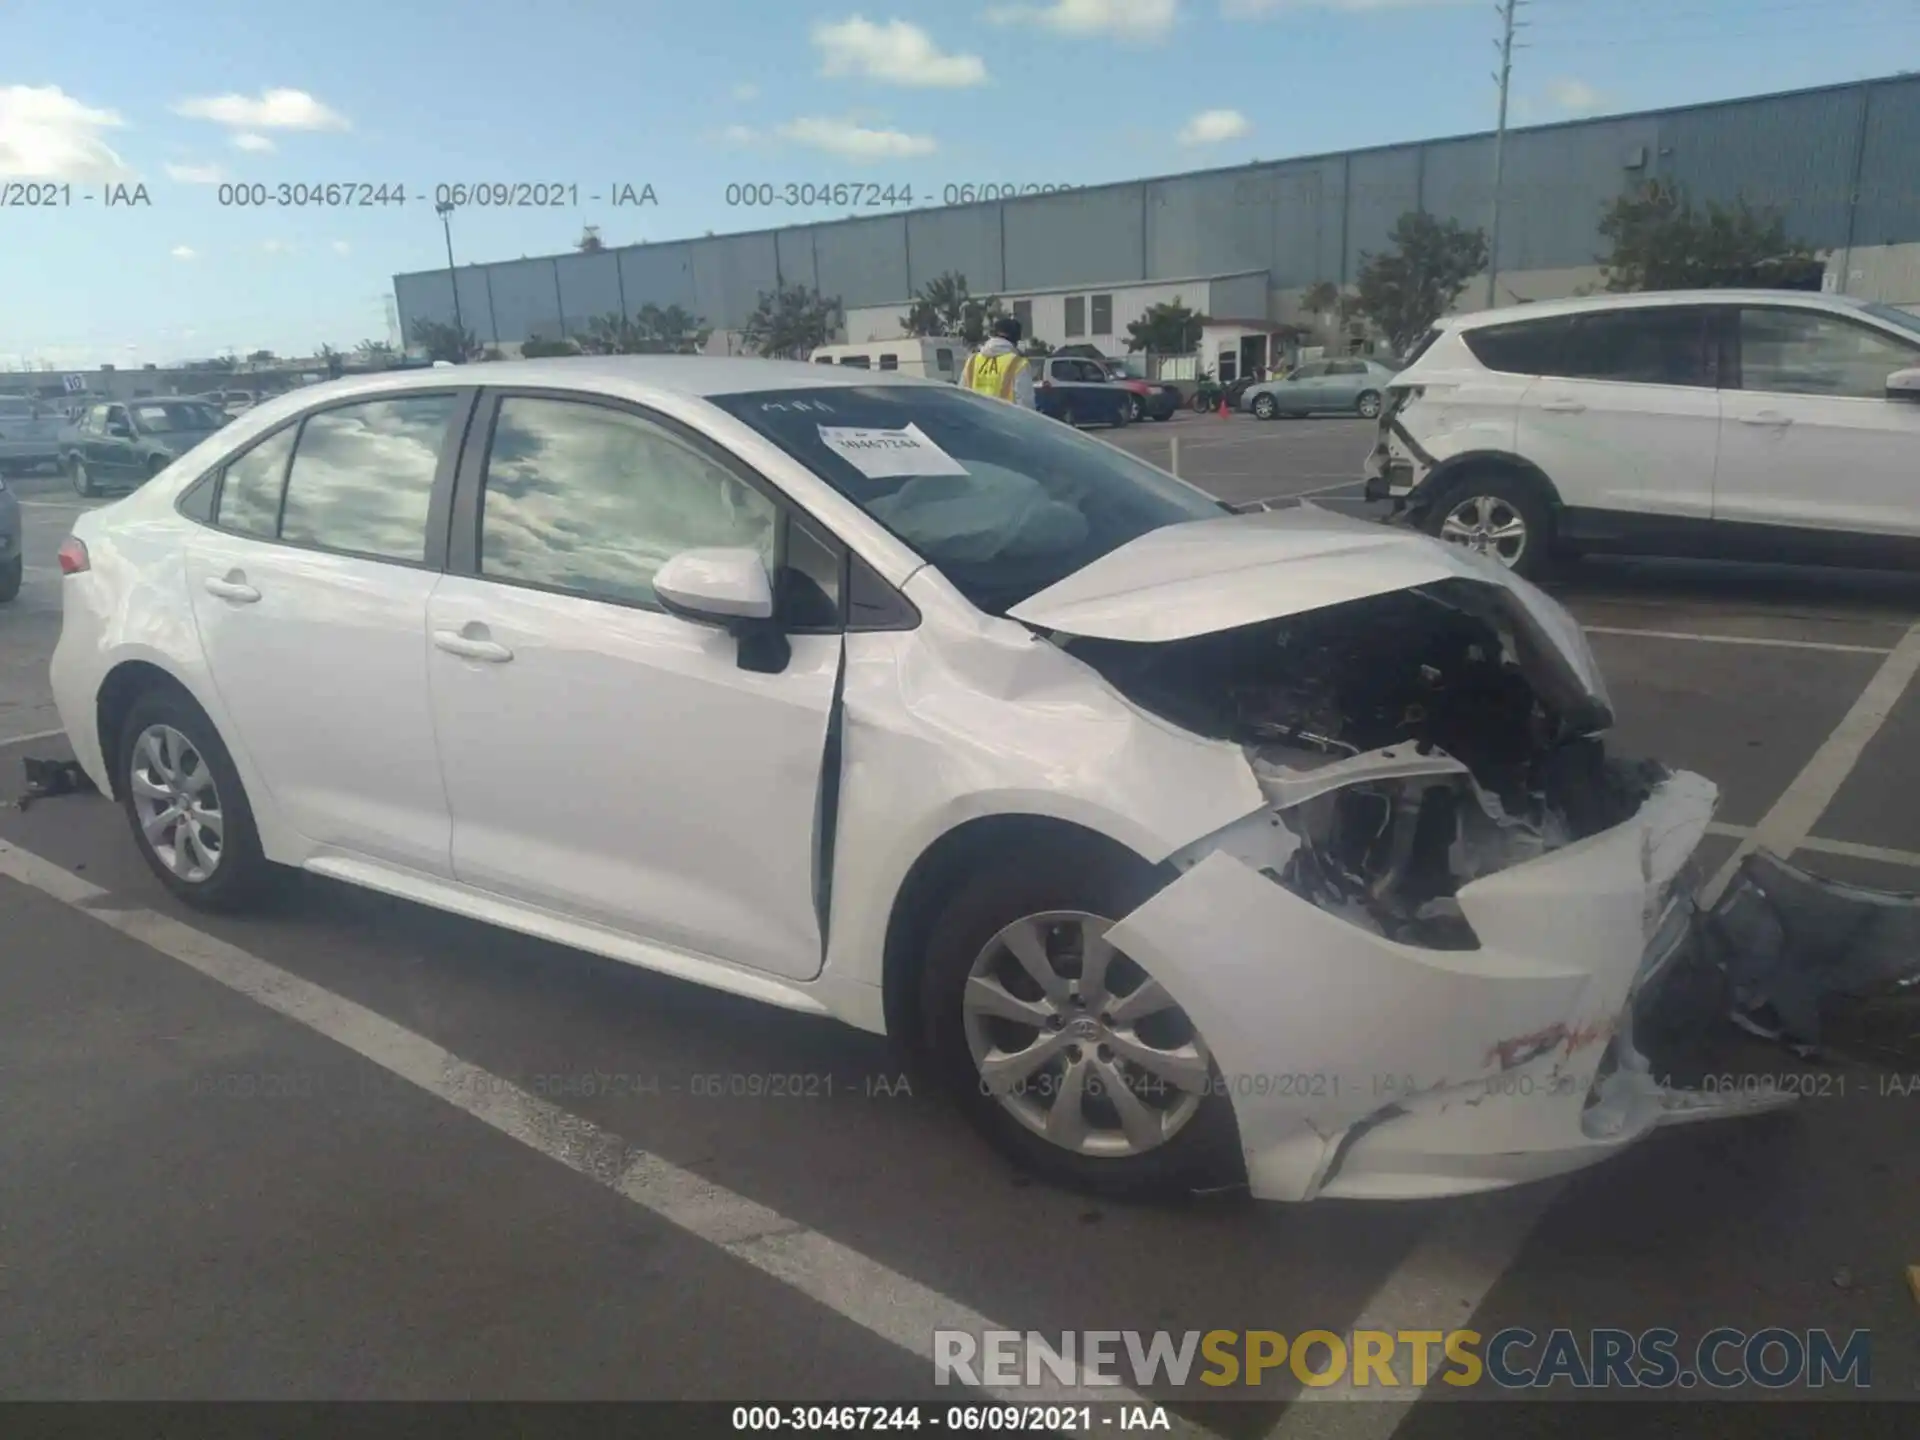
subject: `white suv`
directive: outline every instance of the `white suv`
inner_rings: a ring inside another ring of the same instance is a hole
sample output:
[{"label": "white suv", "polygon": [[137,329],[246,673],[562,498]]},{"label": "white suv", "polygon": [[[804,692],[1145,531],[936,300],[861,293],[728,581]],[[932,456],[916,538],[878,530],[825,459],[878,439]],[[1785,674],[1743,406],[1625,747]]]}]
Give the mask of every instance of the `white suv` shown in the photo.
[{"label": "white suv", "polygon": [[1626,551],[1717,558],[1752,558],[1908,565],[1920,558],[1920,316],[1877,303],[1804,292],[1711,290],[1582,298],[1447,318],[1427,334],[1393,384],[1367,468],[1367,498],[1395,500],[1396,519],[1487,554],[1524,575],[1539,576],[1555,553]]}]

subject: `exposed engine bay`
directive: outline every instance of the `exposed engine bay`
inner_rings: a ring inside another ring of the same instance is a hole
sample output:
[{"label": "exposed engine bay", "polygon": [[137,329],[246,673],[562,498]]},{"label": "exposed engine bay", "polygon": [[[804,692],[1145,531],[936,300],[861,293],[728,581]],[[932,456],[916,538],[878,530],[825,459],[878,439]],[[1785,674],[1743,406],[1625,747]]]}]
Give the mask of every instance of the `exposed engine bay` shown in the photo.
[{"label": "exposed engine bay", "polygon": [[1614,760],[1579,715],[1559,712],[1544,699],[1515,636],[1441,586],[1392,592],[1250,626],[1163,644],[1077,639],[1066,646],[1140,706],[1193,732],[1242,744],[1265,792],[1300,843],[1271,877],[1304,898],[1397,940],[1437,949],[1478,946],[1452,898],[1461,885],[1631,819],[1668,772],[1656,763]]}]

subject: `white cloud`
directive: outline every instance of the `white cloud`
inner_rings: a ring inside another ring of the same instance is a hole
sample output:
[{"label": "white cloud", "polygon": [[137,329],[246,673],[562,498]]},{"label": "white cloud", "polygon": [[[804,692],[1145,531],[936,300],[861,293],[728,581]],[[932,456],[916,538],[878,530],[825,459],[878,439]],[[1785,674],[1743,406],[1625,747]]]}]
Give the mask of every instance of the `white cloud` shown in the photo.
[{"label": "white cloud", "polygon": [[1421,8],[1436,8],[1483,3],[1483,0],[1221,0],[1222,15],[1231,19],[1253,18],[1277,12],[1317,9],[1350,12]]},{"label": "white cloud", "polygon": [[1572,112],[1587,112],[1598,108],[1603,102],[1603,97],[1591,84],[1574,78],[1564,78],[1551,81],[1547,88],[1548,99],[1561,110]]},{"label": "white cloud", "polygon": [[116,112],[88,107],[56,86],[37,87],[18,85],[0,87],[0,177],[76,181],[108,181],[130,178],[130,170],[101,137],[100,132],[125,125]]},{"label": "white cloud", "polygon": [[289,88],[264,90],[256,99],[235,93],[218,96],[191,98],[173,106],[174,113],[250,131],[278,129],[305,130],[343,130],[351,127],[345,117],[334,111],[307,92]]},{"label": "white cloud", "polygon": [[1046,5],[1017,4],[989,8],[986,18],[997,24],[1033,23],[1062,34],[1079,36],[1105,34],[1129,40],[1159,39],[1171,31],[1179,17],[1179,0],[1053,0]]},{"label": "white cloud", "polygon": [[335,254],[344,256],[350,253],[351,247],[349,242],[338,240],[331,242],[331,247]]},{"label": "white cloud", "polygon": [[281,254],[290,252],[291,246],[279,239],[270,239],[265,241],[262,248],[269,254]]},{"label": "white cloud", "polygon": [[177,260],[188,261],[197,258],[197,251],[187,245],[177,245],[170,250],[170,255]]},{"label": "white cloud", "polygon": [[871,160],[909,158],[933,154],[938,148],[932,137],[911,135],[897,130],[867,128],[849,121],[803,117],[779,126],[779,134],[785,139],[851,160]]},{"label": "white cloud", "polygon": [[857,15],[841,22],[816,25],[813,32],[814,45],[823,53],[822,74],[829,77],[856,76],[895,85],[920,88],[959,88],[984,84],[988,75],[983,61],[977,55],[943,54],[925,30],[897,19],[878,25]]},{"label": "white cloud", "polygon": [[274,142],[267,136],[251,132],[241,132],[234,136],[232,142],[235,147],[244,151],[255,153],[263,153],[272,152],[275,148]]},{"label": "white cloud", "polygon": [[1194,146],[1218,143],[1242,137],[1251,131],[1251,124],[1244,115],[1234,110],[1216,109],[1199,113],[1192,117],[1179,133],[1179,140],[1182,145]]},{"label": "white cloud", "polygon": [[731,145],[744,146],[756,144],[760,137],[753,128],[745,125],[736,124],[726,127],[720,134],[720,139]]},{"label": "white cloud", "polygon": [[734,100],[738,102],[749,102],[757,99],[760,93],[757,85],[748,82],[734,85],[731,93]]},{"label": "white cloud", "polygon": [[177,182],[189,184],[217,184],[226,178],[223,171],[216,165],[195,165],[175,164],[170,162],[165,165],[165,170],[169,178]]}]

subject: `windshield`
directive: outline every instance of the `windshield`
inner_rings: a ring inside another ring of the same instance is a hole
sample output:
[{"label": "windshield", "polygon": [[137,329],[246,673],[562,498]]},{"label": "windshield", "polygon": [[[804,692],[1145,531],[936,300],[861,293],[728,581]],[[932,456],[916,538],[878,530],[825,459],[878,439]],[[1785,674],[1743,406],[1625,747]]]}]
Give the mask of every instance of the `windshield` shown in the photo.
[{"label": "windshield", "polygon": [[1861,307],[1865,313],[1902,329],[1916,336],[1920,336],[1920,316],[1889,305],[1877,303],[1867,303]]},{"label": "windshield", "polygon": [[208,406],[190,402],[139,403],[132,407],[132,413],[140,430],[151,433],[164,433],[211,430],[219,427],[222,421]]},{"label": "windshield", "polygon": [[712,402],[776,444],[857,504],[936,567],[976,606],[995,615],[1005,611],[1143,533],[1190,520],[1218,518],[1226,506],[1150,465],[1033,411],[947,387],[904,385],[785,390],[713,397]]}]

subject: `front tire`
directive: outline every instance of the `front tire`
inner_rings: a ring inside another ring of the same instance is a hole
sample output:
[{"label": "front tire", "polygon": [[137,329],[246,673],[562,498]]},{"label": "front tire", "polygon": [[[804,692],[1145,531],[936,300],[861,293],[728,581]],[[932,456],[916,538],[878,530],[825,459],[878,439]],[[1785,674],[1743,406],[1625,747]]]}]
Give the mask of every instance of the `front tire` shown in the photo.
[{"label": "front tire", "polygon": [[1264,421],[1270,421],[1276,418],[1278,411],[1277,403],[1271,395],[1262,395],[1257,397],[1252,408],[1254,416],[1258,419]]},{"label": "front tire", "polygon": [[83,498],[96,498],[100,491],[83,459],[75,456],[68,463],[70,481],[75,492]]},{"label": "front tire", "polygon": [[987,1140],[1016,1163],[1064,1186],[1112,1196],[1172,1195],[1228,1185],[1242,1178],[1234,1118],[1207,1046],[1178,1005],[1138,964],[1103,943],[1105,929],[1149,898],[1161,883],[1155,869],[1139,858],[1091,843],[1018,846],[986,863],[956,887],[932,921],[921,990],[924,1047],[933,1068]]},{"label": "front tire", "polygon": [[190,905],[215,912],[243,909],[260,898],[272,878],[273,868],[265,858],[247,797],[229,752],[208,717],[185,695],[158,687],[136,698],[119,733],[116,775],[121,801],[143,859],[170,894]]},{"label": "front tire", "polygon": [[1437,539],[1477,551],[1530,581],[1543,577],[1550,567],[1553,523],[1552,510],[1536,485],[1519,476],[1500,471],[1469,472],[1455,479],[1426,509],[1419,527]]},{"label": "front tire", "polygon": [[1358,397],[1355,409],[1357,416],[1366,419],[1377,419],[1382,410],[1382,402],[1380,394],[1374,391],[1365,391]]}]

